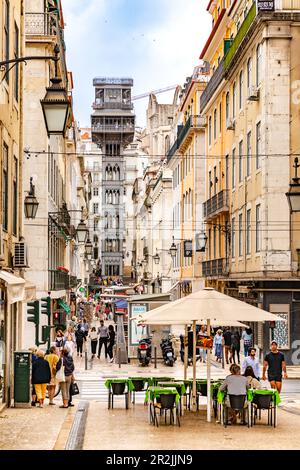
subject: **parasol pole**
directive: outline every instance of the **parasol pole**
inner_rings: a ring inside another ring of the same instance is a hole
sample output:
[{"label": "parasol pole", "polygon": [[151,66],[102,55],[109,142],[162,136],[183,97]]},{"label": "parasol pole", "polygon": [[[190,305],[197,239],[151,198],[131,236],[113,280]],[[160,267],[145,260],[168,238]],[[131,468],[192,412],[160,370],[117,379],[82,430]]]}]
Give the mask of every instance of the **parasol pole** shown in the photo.
[{"label": "parasol pole", "polygon": [[[211,422],[211,351],[209,348],[207,351],[207,422]],[[210,319],[207,319],[207,333],[209,337],[211,333]]]},{"label": "parasol pole", "polygon": [[196,333],[196,320],[193,320],[193,364],[193,411],[196,411],[196,340],[197,342]]},{"label": "parasol pole", "polygon": [[187,376],[188,360],[188,330],[187,325],[185,325],[185,329],[184,344],[184,380],[187,380]]}]

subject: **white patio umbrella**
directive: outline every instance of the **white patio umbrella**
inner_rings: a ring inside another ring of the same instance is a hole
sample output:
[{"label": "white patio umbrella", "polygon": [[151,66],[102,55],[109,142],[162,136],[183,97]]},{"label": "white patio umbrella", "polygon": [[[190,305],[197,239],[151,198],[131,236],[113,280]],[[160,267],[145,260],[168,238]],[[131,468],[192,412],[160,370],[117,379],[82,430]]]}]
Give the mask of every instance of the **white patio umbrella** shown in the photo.
[{"label": "white patio umbrella", "polygon": [[[267,321],[284,321],[281,317],[221,293],[211,288],[205,288],[178,300],[161,306],[135,318],[136,320],[145,324],[154,324],[159,321],[162,324],[180,324],[181,321],[184,324],[193,323],[193,336],[194,340],[193,349],[193,401],[195,404],[196,394],[196,323],[206,322],[208,335],[210,335],[210,328],[213,323],[219,326],[234,325],[240,321],[262,322]],[[210,391],[211,377],[210,350],[208,350],[207,357],[207,421],[211,421],[211,408]]]}]

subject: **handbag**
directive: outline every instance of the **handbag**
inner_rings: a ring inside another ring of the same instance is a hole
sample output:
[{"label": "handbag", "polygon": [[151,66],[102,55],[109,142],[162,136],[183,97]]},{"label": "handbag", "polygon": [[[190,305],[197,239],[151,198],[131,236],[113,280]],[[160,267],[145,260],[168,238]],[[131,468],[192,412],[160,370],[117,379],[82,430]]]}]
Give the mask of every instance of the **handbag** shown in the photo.
[{"label": "handbag", "polygon": [[80,393],[79,388],[76,382],[72,382],[71,385],[71,387],[70,391],[72,396],[75,395],[81,394]]},{"label": "handbag", "polygon": [[65,377],[64,368],[63,359],[61,359],[61,367],[57,372],[55,377],[57,382],[59,383],[61,382],[65,382]]}]

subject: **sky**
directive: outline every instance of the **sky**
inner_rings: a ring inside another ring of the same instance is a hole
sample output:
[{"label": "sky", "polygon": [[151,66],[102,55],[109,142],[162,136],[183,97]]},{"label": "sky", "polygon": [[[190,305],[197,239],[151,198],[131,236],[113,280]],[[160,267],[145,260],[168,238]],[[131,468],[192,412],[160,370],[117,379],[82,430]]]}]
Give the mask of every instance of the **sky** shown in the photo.
[{"label": "sky", "polygon": [[[178,84],[183,85],[187,76],[191,75],[194,67],[200,63],[199,56],[211,30],[211,19],[206,9],[209,0],[62,0],[65,25],[65,38],[67,49],[67,59],[68,69],[73,72],[75,116],[81,127],[89,125],[92,103],[94,99],[93,78],[97,76],[116,77],[130,77],[134,79],[133,95],[140,94]],[[134,101],[137,118],[137,125],[143,127],[146,123],[146,111],[148,98]],[[171,103],[174,91],[157,95],[159,103]]]}]

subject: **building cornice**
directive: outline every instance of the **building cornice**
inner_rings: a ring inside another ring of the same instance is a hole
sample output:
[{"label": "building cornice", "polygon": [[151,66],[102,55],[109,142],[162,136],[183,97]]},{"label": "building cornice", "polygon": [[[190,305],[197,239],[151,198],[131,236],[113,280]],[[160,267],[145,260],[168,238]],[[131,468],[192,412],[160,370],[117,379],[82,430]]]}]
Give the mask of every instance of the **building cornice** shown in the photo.
[{"label": "building cornice", "polygon": [[226,12],[226,11],[225,7],[221,12],[217,20],[203,49],[200,55],[199,59],[203,60],[204,57],[206,52],[210,45],[215,35],[216,31],[217,31],[222,20]]}]

